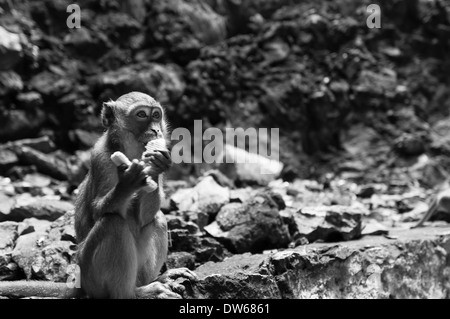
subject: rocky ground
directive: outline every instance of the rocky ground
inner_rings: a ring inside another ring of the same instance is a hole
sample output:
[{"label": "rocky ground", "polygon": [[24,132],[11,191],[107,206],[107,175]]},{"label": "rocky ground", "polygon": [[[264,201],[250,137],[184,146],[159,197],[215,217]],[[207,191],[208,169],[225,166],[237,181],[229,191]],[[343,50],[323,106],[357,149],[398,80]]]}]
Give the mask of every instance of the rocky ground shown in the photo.
[{"label": "rocky ground", "polygon": [[28,280],[66,281],[78,247],[73,228],[73,204],[77,187],[89,168],[89,150],[102,131],[98,115],[101,102],[133,90],[149,92],[165,104],[173,127],[192,127],[194,119],[202,119],[205,127],[280,127],[282,173],[261,179],[252,169],[237,167],[235,175],[220,167],[181,165],[173,168],[166,186],[168,197],[162,208],[169,222],[171,242],[167,268],[187,267],[199,273],[200,282],[186,291],[186,298],[200,298],[449,297],[449,242],[448,214],[434,216],[438,220],[422,230],[409,230],[428,208],[428,199],[447,182],[450,170],[450,104],[449,75],[450,3],[446,1],[393,0],[381,2],[383,28],[369,30],[366,25],[365,1],[223,0],[191,1],[78,1],[82,9],[82,29],[68,30],[66,25],[68,1],[0,1],[0,200],[0,280]]}]

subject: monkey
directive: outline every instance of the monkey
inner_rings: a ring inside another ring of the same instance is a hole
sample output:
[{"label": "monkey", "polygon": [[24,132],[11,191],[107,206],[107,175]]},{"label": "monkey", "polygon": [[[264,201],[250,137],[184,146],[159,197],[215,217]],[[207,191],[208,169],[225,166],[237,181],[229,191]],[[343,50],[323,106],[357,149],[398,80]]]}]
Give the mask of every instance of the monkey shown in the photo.
[{"label": "monkey", "polygon": [[[71,289],[62,287],[66,284],[45,283],[39,296],[46,294],[59,297],[80,296],[97,299],[108,298],[114,299],[149,298],[182,298],[177,292],[183,288],[172,284],[171,280],[182,277],[192,282],[196,282],[196,274],[185,268],[169,270],[160,277],[160,271],[167,258],[168,242],[167,222],[164,215],[160,210],[160,204],[164,197],[163,184],[163,175],[170,167],[172,163],[169,150],[165,147],[152,151],[145,151],[146,144],[155,139],[162,138],[168,141],[168,125],[163,107],[149,95],[138,92],[132,92],[119,97],[116,101],[104,102],[101,113],[101,120],[106,130],[92,149],[90,170],[78,189],[78,194],[75,204],[75,230],[78,243],[77,260],[80,269],[81,289]],[[0,283],[0,294],[13,295],[15,291],[25,292],[29,283]],[[116,166],[110,158],[115,152],[121,152],[132,161],[130,165]],[[145,190],[149,176],[159,187],[151,193]]]},{"label": "monkey", "polygon": [[448,213],[450,213],[450,188],[449,190],[448,188],[441,191],[435,196],[433,198],[430,203],[429,208],[426,213],[422,218],[413,228],[418,228],[423,226],[423,224],[429,220],[439,212],[442,211]]}]

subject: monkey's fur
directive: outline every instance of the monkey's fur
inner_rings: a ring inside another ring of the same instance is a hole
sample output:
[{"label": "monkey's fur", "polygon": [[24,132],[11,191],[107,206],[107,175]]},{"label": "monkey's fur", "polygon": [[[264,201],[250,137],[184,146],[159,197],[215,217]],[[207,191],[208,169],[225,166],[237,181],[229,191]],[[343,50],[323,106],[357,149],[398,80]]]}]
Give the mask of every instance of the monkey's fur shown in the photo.
[{"label": "monkey's fur", "polygon": [[[91,298],[181,298],[166,283],[172,277],[185,277],[190,280],[195,280],[195,275],[187,269],[173,270],[158,278],[161,268],[166,261],[168,244],[166,219],[160,210],[160,204],[164,195],[162,184],[163,173],[171,166],[170,152],[165,148],[149,154],[142,160],[146,143],[155,138],[165,137],[167,142],[167,126],[163,108],[151,97],[143,93],[133,92],[120,97],[117,101],[105,103],[102,110],[102,119],[106,131],[93,148],[91,156],[91,169],[80,187],[75,207],[75,227],[77,239],[79,244],[77,257],[81,272],[81,293]],[[19,290],[24,291],[31,283],[0,283],[0,294],[12,295]],[[123,153],[132,161],[131,167],[115,167],[110,158],[113,153],[119,151]],[[62,297],[75,291],[64,290],[60,284],[47,285],[43,294],[52,292]],[[148,193],[143,190],[148,176],[159,182],[159,189],[152,193]]]}]

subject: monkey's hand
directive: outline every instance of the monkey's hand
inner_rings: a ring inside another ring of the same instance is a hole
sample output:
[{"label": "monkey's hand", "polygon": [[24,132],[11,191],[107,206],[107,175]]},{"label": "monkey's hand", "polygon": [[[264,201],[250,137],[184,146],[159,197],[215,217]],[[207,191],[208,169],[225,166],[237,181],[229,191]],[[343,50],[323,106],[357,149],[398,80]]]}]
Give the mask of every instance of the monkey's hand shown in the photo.
[{"label": "monkey's hand", "polygon": [[145,163],[137,160],[133,160],[129,166],[125,165],[118,166],[118,170],[119,180],[118,187],[131,191],[133,193],[147,186],[147,181],[149,169],[145,167]]},{"label": "monkey's hand", "polygon": [[150,176],[156,180],[159,175],[167,171],[171,167],[172,163],[170,152],[168,149],[164,148],[165,149],[157,149],[152,151],[148,151],[144,153],[143,157],[143,161],[151,168],[150,172]]},{"label": "monkey's hand", "polygon": [[185,297],[188,289],[192,291],[192,285],[198,281],[198,278],[196,274],[190,270],[186,268],[181,268],[177,269],[169,269],[156,280],[168,286],[176,293],[180,295]]},{"label": "monkey's hand", "polygon": [[180,295],[172,291],[170,287],[160,282],[156,281],[146,286],[136,288],[136,295],[137,299],[183,299]]}]

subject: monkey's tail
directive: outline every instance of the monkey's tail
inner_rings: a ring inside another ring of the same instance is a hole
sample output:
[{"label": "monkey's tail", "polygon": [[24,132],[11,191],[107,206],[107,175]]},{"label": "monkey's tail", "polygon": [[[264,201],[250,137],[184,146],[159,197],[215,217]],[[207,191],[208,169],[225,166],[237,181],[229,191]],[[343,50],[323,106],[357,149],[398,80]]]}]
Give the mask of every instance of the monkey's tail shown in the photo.
[{"label": "monkey's tail", "polygon": [[83,295],[81,289],[73,288],[69,288],[66,283],[59,283],[39,281],[0,281],[0,296],[12,298],[25,298],[30,297],[51,298],[68,299],[75,298],[79,298]]},{"label": "monkey's tail", "polygon": [[438,197],[436,196],[432,201],[430,206],[428,210],[424,216],[413,228],[417,228],[422,227],[425,222],[426,222],[437,212],[438,208]]}]

